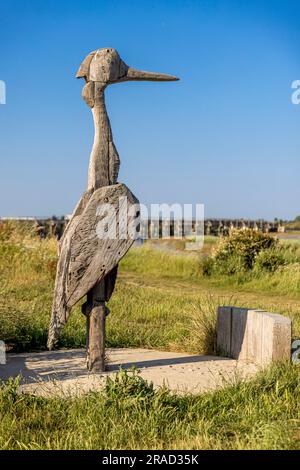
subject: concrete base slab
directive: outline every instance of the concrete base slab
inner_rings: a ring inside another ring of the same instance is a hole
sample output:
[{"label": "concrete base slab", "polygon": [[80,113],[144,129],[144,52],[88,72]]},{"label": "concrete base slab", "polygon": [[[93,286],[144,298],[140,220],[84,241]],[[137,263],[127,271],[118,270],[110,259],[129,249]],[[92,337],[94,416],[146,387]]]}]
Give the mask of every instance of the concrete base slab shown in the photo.
[{"label": "concrete base slab", "polygon": [[120,368],[129,369],[134,366],[140,370],[140,374],[145,380],[153,382],[156,387],[166,385],[172,392],[181,393],[198,393],[213,390],[229,383],[233,383],[240,378],[246,379],[252,376],[258,371],[258,367],[253,364],[232,359],[213,356],[200,356],[181,353],[142,349],[114,349],[107,349],[108,363],[108,371],[100,374],[91,374],[86,370],[85,357],[85,351],[81,349],[69,350],[60,350],[48,352],[13,354],[7,354],[7,365],[0,365],[0,379],[6,380],[10,377],[22,376],[20,391],[42,396],[68,396],[80,395],[93,390],[101,389],[105,384],[107,376],[115,374]]}]

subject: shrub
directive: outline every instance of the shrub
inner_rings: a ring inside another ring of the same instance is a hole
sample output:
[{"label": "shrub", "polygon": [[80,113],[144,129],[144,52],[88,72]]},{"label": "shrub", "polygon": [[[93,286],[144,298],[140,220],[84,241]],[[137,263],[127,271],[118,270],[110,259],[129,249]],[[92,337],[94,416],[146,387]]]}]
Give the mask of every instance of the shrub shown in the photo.
[{"label": "shrub", "polygon": [[12,220],[8,220],[6,221],[0,221],[0,242],[19,241],[25,238],[30,238],[34,236],[35,232],[33,223],[30,221],[21,221],[23,222]]},{"label": "shrub", "polygon": [[257,256],[255,262],[255,267],[254,265],[255,270],[259,272],[263,271],[274,272],[281,266],[287,264],[287,262],[283,251],[278,249],[268,249],[266,250],[262,250]]},{"label": "shrub", "polygon": [[[244,230],[233,230],[228,237],[221,239],[212,255],[212,260],[213,266],[208,264],[211,272],[216,271],[221,274],[226,274],[231,275],[238,272],[250,270],[253,268],[257,255],[263,250],[274,248],[278,245],[278,240],[271,236],[271,235],[249,229]],[[210,271],[206,268],[206,275]]]},{"label": "shrub", "polygon": [[212,257],[208,257],[202,261],[202,269],[203,275],[207,276],[211,276],[213,274],[214,268],[214,261]]}]

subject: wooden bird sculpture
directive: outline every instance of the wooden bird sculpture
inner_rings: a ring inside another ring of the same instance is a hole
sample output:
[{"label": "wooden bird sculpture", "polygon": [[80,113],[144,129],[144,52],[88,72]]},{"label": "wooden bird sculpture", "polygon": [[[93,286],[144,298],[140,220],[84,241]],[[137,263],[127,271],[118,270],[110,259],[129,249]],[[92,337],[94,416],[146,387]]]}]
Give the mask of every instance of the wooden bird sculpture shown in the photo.
[{"label": "wooden bird sculpture", "polygon": [[[105,105],[104,92],[108,85],[126,81],[172,81],[178,78],[174,76],[151,72],[138,71],[126,65],[114,48],[104,48],[91,52],[82,62],[76,76],[86,81],[82,94],[83,98],[92,111],[95,130],[94,141],[90,158],[88,176],[88,187],[78,203],[67,226],[60,243],[52,311],[48,339],[48,348],[52,349],[69,317],[72,307],[87,294],[87,300],[83,305],[82,310],[87,319],[87,366],[90,371],[104,371],[105,320],[108,310],[105,304],[109,299],[114,289],[118,264],[134,241],[134,237],[128,231],[120,237],[120,223],[126,227],[137,225],[139,214],[138,201],[125,185],[117,182],[120,163],[119,156],[113,141],[111,128]],[[104,229],[99,231],[99,223]],[[107,206],[113,210],[107,210]]]}]

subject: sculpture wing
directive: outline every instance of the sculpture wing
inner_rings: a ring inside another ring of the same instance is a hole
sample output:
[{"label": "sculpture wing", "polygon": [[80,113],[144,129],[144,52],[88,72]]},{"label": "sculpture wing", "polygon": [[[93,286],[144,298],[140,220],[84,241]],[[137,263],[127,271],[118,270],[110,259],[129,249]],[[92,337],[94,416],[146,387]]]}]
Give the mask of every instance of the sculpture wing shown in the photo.
[{"label": "sculpture wing", "polygon": [[65,229],[62,237],[59,243],[59,258],[57,268],[51,319],[49,327],[48,340],[48,345],[49,349],[52,349],[55,339],[58,337],[59,333],[67,320],[70,312],[67,302],[66,287],[66,280],[68,276],[69,259],[70,247],[72,238],[80,217],[92,195],[91,191],[85,192],[79,201],[72,215],[72,216]]},{"label": "sculpture wing", "polygon": [[[114,272],[120,260],[126,253],[134,241],[133,237],[124,232],[120,235],[120,228],[136,223],[138,208],[138,201],[124,184],[117,184],[97,189],[89,198],[81,213],[75,213],[68,225],[66,233],[63,238],[60,251],[60,257],[58,263],[51,322],[49,327],[48,346],[51,349],[62,328],[67,321],[72,307],[100,281],[111,272],[114,283]],[[108,286],[107,296],[112,287]]]}]

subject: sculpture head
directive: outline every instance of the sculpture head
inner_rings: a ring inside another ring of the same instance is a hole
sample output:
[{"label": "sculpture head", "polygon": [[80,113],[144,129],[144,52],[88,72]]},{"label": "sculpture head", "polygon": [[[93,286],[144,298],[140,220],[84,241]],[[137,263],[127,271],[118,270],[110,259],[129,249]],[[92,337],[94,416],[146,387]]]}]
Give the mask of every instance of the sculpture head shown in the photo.
[{"label": "sculpture head", "polygon": [[106,85],[120,82],[138,80],[136,81],[174,81],[179,79],[174,76],[160,73],[140,71],[129,67],[120,57],[117,51],[112,48],[103,48],[92,52],[86,57],[80,66],[76,76],[78,78],[85,78],[86,82],[99,82]]}]

